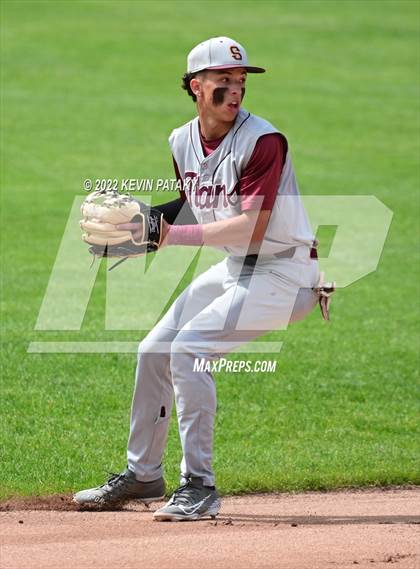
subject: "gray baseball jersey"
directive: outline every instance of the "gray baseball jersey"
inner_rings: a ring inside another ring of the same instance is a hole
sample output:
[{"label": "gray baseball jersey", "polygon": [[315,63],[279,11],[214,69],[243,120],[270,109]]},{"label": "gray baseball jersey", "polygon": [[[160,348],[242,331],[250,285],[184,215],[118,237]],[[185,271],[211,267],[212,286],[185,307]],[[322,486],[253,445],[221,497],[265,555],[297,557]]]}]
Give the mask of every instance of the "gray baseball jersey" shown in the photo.
[{"label": "gray baseball jersey", "polygon": [[[241,200],[239,184],[240,177],[251,157],[258,139],[265,134],[280,132],[267,121],[241,109],[232,128],[215,151],[205,158],[200,139],[198,117],[172,132],[169,138],[171,149],[184,183],[184,191],[198,222],[204,224],[237,216],[241,213]],[[314,237],[299,194],[290,154],[288,150],[276,197],[265,236],[260,249],[260,255],[269,255],[300,245],[312,245]],[[247,242],[242,246],[216,247],[231,255],[242,256],[247,254]]]}]

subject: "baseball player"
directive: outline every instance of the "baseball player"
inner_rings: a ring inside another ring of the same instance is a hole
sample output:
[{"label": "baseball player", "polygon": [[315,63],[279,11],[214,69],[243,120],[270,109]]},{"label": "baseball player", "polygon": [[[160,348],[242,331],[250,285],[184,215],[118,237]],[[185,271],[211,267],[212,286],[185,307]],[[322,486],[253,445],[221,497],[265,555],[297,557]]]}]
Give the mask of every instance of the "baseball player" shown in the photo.
[{"label": "baseball player", "polygon": [[[128,446],[128,467],[123,473],[112,476],[103,486],[75,493],[74,500],[80,505],[101,508],[114,507],[130,499],[137,499],[145,503],[163,498],[165,493],[162,462],[173,402],[175,398],[183,456],[181,464],[181,483],[168,502],[154,513],[154,520],[192,520],[216,516],[220,508],[212,464],[213,429],[216,410],[216,392],[214,379],[207,367],[198,372],[194,370],[194,359],[203,357],[211,361],[270,330],[284,328],[291,322],[305,317],[317,303],[318,297],[314,289],[320,279],[314,237],[299,195],[286,137],[268,122],[246,111],[242,106],[248,73],[263,73],[265,69],[249,65],[246,51],[238,42],[226,37],[216,37],[200,43],[188,54],[188,69],[183,78],[183,87],[196,103],[198,116],[172,133],[169,139],[177,178],[183,182],[179,199],[157,207],[163,213],[162,246],[210,246],[224,251],[226,258],[202,274],[188,286],[139,346]],[[142,229],[138,221],[118,226],[138,236]]]}]

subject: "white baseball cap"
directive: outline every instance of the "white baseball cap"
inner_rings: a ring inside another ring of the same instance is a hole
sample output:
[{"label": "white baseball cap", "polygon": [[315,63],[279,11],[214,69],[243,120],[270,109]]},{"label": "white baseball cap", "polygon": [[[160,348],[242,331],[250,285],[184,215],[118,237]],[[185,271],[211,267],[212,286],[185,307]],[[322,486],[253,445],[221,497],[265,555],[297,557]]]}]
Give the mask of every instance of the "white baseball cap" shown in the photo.
[{"label": "white baseball cap", "polygon": [[194,47],[188,55],[187,66],[188,73],[195,73],[207,69],[225,69],[238,67],[242,67],[251,73],[264,73],[265,69],[258,67],[248,65],[248,60],[246,52],[243,46],[231,38],[225,37],[217,37],[206,40]]}]

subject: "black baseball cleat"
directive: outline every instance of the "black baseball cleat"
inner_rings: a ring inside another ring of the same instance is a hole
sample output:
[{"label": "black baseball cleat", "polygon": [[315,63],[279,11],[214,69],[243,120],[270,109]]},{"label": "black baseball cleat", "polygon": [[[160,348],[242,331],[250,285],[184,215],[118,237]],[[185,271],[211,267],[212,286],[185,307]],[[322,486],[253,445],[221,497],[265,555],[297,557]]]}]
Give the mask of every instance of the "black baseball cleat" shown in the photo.
[{"label": "black baseball cleat", "polygon": [[215,488],[213,487],[204,486],[201,478],[191,477],[181,486],[176,490],[166,505],[159,509],[154,514],[154,520],[161,521],[191,521],[209,517],[214,518],[219,512],[221,505],[220,499]]},{"label": "black baseball cleat", "polygon": [[150,482],[142,482],[137,480],[134,473],[128,469],[120,474],[113,474],[102,486],[77,492],[73,497],[73,501],[82,507],[101,510],[117,508],[129,500],[136,500],[146,504],[163,499],[165,494],[165,484],[163,478],[158,479]]}]

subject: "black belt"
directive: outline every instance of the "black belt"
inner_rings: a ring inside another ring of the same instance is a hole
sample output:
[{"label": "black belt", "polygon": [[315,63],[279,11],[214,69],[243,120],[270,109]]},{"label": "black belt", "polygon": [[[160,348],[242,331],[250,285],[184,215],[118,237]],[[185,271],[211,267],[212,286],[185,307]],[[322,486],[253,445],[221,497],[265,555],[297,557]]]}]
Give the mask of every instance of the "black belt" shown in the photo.
[{"label": "black belt", "polygon": [[[296,247],[293,247],[287,250],[271,255],[275,258],[292,258],[296,251]],[[247,255],[244,259],[243,264],[249,266],[255,266],[258,257],[257,253],[252,255]],[[315,247],[311,247],[310,252],[310,259],[318,259],[317,250]]]}]

